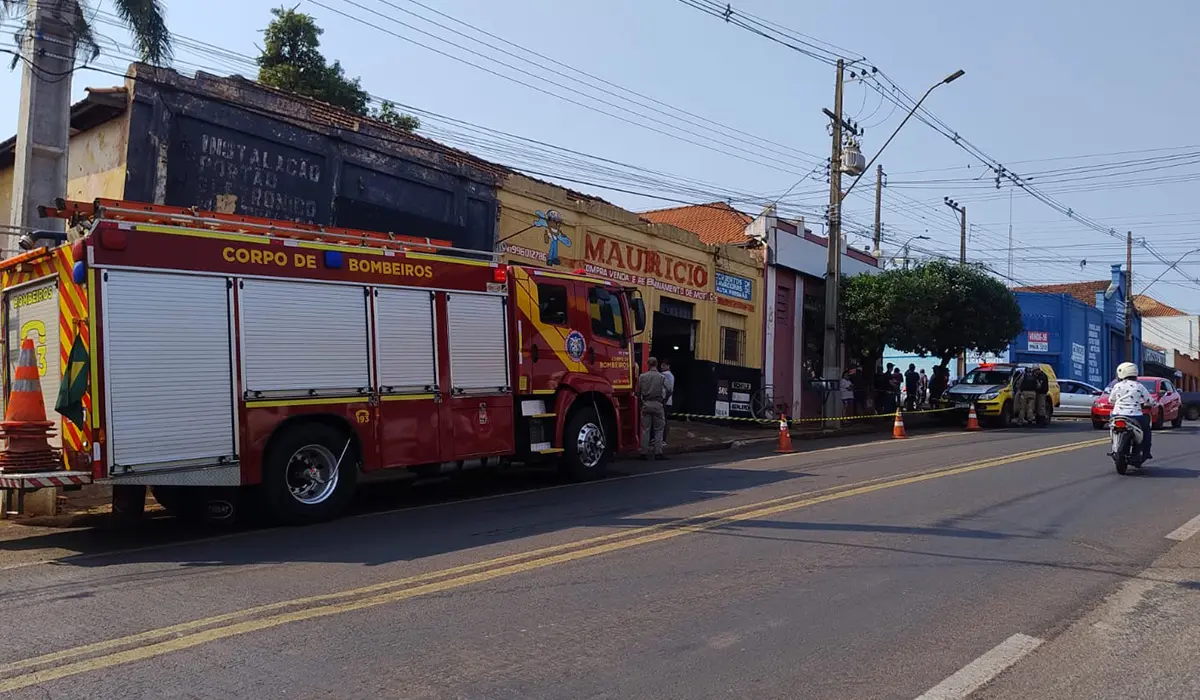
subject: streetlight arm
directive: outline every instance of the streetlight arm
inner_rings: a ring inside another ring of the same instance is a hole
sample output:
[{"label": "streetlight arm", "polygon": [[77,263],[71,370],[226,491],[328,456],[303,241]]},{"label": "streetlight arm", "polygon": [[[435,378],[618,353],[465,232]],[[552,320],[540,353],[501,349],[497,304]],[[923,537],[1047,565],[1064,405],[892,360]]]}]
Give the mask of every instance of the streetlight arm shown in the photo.
[{"label": "streetlight arm", "polygon": [[1166,273],[1175,268],[1188,256],[1195,253],[1200,252],[1200,248],[1197,248],[1184,253],[1173,263],[1165,268],[1162,273],[1143,288],[1143,290],[1135,296],[1140,296],[1144,295],[1146,291],[1161,279]]},{"label": "streetlight arm", "polygon": [[[899,132],[911,118],[934,89],[944,84],[949,84],[964,74],[964,70],[959,70],[946,78],[931,86],[922,96],[898,126],[866,165],[863,170],[855,179],[843,194],[842,198],[846,198],[849,194],[896,136]],[[840,167],[840,164],[834,164],[835,167]]]}]

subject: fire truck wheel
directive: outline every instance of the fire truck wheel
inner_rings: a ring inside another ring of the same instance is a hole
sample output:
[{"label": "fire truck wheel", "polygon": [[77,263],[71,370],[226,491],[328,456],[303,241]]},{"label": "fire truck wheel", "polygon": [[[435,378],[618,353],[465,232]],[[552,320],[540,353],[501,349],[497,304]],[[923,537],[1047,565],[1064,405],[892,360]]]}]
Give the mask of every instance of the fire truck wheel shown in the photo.
[{"label": "fire truck wheel", "polygon": [[604,476],[611,453],[609,442],[609,429],[601,422],[593,408],[582,408],[572,413],[564,432],[562,471],[567,477],[575,481],[582,481],[600,478]]},{"label": "fire truck wheel", "polygon": [[321,423],[305,423],[289,426],[276,440],[265,460],[262,485],[264,498],[271,513],[279,520],[289,524],[306,524],[328,520],[340,514],[349,503],[353,495],[357,476],[356,460],[349,449],[348,436],[343,432]]},{"label": "fire truck wheel", "polygon": [[204,502],[202,496],[201,489],[194,487],[166,486],[153,486],[151,490],[155,501],[174,517],[191,522],[201,520],[204,514]]}]

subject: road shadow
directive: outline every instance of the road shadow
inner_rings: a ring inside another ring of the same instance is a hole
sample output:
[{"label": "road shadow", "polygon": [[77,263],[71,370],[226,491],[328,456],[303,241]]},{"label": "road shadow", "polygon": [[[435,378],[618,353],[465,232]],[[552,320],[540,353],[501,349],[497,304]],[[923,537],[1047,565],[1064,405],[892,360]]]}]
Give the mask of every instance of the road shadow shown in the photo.
[{"label": "road shadow", "polygon": [[[56,564],[98,568],[119,563],[176,563],[187,567],[230,566],[270,563],[354,563],[370,566],[409,561],[579,528],[595,531],[638,527],[639,515],[724,498],[742,491],[808,478],[810,474],[798,468],[747,468],[727,464],[687,470],[688,463],[668,462],[667,471],[652,478],[610,479],[589,484],[585,489],[564,483],[552,474],[538,471],[488,474],[468,474],[442,482],[414,486],[406,483],[379,483],[355,503],[350,514],[338,520],[308,527],[240,527],[223,530],[190,526],[170,517],[158,517],[136,528],[103,528],[51,533],[0,542],[0,553],[63,548],[77,553],[55,560]],[[617,465],[617,472],[637,476],[638,463]],[[212,538],[224,534],[247,534],[215,543]]]}]

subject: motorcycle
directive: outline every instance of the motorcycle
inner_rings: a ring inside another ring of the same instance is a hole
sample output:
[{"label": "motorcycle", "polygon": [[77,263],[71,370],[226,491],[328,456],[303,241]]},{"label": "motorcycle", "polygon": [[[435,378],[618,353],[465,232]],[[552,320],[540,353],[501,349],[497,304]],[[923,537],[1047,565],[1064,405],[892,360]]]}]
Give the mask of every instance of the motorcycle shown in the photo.
[{"label": "motorcycle", "polygon": [[1136,420],[1123,416],[1112,416],[1109,423],[1110,437],[1110,450],[1109,454],[1113,459],[1117,474],[1125,475],[1130,466],[1137,468],[1142,466],[1141,446],[1144,436],[1141,426]]}]

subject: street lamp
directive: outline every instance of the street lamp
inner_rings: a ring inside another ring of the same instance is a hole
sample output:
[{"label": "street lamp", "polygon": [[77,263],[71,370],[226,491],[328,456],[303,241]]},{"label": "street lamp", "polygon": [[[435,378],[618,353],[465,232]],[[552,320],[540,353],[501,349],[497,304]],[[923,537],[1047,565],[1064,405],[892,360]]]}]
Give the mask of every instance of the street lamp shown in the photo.
[{"label": "street lamp", "polygon": [[910,254],[910,245],[913,240],[930,240],[930,237],[926,235],[916,235],[907,240],[901,248],[904,252],[904,266],[907,271],[908,267]]},{"label": "street lamp", "polygon": [[[841,240],[841,214],[842,204],[862,178],[933,91],[940,85],[951,83],[964,75],[964,71],[960,69],[931,86],[913,106],[905,117],[845,191],[840,191],[841,122],[835,120],[833,134],[834,143],[831,176],[828,247],[826,272],[823,374],[826,380],[833,382],[841,378],[842,371],[842,360],[841,323],[838,317],[839,309],[841,266],[840,244]],[[838,79],[835,95],[836,119],[841,120],[843,60],[838,60]],[[834,392],[830,392],[827,398],[826,413],[831,417],[839,417],[842,409],[842,403]]]},{"label": "street lamp", "polygon": [[926,91],[888,138],[870,161],[866,164],[861,172],[842,195],[842,199],[845,199],[886,148],[914,114],[918,111],[925,99],[929,97],[933,90],[942,85],[949,84],[966,74],[964,70],[959,69],[933,85]]},{"label": "street lamp", "polygon": [[1143,288],[1143,290],[1137,296],[1144,295],[1146,291],[1161,279],[1169,271],[1176,268],[1183,260],[1183,259],[1192,254],[1200,252],[1200,247],[1183,253],[1179,258],[1164,269],[1162,273]]}]

